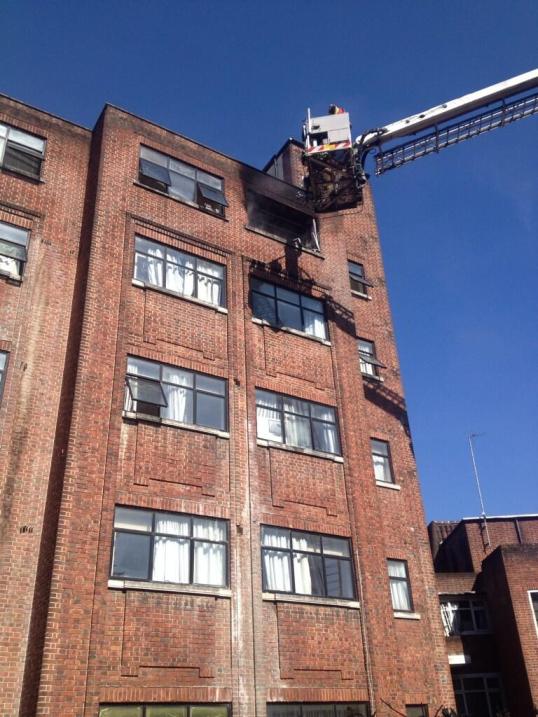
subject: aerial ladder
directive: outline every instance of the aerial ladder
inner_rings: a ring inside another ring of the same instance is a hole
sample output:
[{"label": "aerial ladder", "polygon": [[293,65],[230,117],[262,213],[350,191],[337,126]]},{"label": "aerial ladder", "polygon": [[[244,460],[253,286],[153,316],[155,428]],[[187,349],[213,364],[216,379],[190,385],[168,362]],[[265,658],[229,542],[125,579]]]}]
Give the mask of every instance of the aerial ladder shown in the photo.
[{"label": "aerial ladder", "polygon": [[335,104],[330,106],[328,115],[312,117],[309,109],[303,128],[304,153],[303,162],[307,167],[306,186],[316,212],[328,212],[359,206],[362,200],[362,189],[368,178],[365,168],[366,159],[372,152],[375,164],[375,175],[380,175],[390,170],[484,133],[538,113],[538,68],[528,72],[405,118],[382,127],[365,131],[353,141],[349,114]]}]

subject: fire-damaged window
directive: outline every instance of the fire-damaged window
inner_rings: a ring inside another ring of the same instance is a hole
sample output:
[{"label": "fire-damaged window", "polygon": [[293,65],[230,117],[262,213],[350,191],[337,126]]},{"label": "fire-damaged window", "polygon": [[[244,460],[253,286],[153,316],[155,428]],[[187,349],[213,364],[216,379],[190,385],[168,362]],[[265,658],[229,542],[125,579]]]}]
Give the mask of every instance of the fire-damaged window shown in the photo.
[{"label": "fire-damaged window", "polygon": [[226,404],[227,404],[226,380],[168,365],[129,356],[127,367],[125,399],[125,412],[158,417],[189,425],[196,425],[226,432],[227,422]]},{"label": "fire-damaged window", "polygon": [[146,147],[140,146],[139,179],[140,183],[163,192],[170,196],[187,202],[214,214],[224,217],[225,209],[228,205],[224,193],[224,184],[222,179],[183,162]]},{"label": "fire-damaged window", "polygon": [[45,150],[45,140],[7,125],[0,124],[0,166],[11,172],[29,177],[33,179],[39,179]]},{"label": "fire-damaged window", "polygon": [[350,599],[355,597],[349,539],[274,527],[262,526],[262,535],[263,590],[273,592]]},{"label": "fire-damaged window", "polygon": [[488,632],[489,628],[488,617],[484,601],[479,599],[457,598],[446,598],[441,601],[441,612],[445,633],[448,636]]},{"label": "fire-damaged window", "polygon": [[316,224],[314,217],[289,206],[262,195],[249,191],[247,195],[248,228],[256,230],[281,241],[291,244],[297,243],[301,247],[317,252],[320,250]]},{"label": "fire-damaged window", "polygon": [[228,583],[227,553],[228,549],[228,521],[218,519],[125,507],[116,507],[114,521],[114,539],[111,572],[112,578],[225,587]]},{"label": "fire-damaged window", "polygon": [[4,222],[0,222],[0,274],[8,276],[14,279],[20,279],[27,259],[27,252],[29,232],[13,225]]},{"label": "fire-damaged window", "polygon": [[369,717],[370,713],[368,703],[364,702],[336,703],[322,702],[324,703],[273,703],[267,705],[267,717]]}]

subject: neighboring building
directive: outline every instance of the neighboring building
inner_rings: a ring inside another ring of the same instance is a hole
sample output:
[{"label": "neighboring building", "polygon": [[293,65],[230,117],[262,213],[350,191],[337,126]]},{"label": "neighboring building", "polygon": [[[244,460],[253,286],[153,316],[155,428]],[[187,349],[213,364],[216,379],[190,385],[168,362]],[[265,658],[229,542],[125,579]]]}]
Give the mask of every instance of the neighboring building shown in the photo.
[{"label": "neighboring building", "polygon": [[429,530],[449,659],[459,714],[492,717],[506,709],[511,717],[529,717],[538,713],[538,514],[480,518],[465,518],[458,522],[431,522]]},{"label": "neighboring building", "polygon": [[300,145],[290,140],[270,164],[274,177],[108,105],[91,132],[10,99],[0,97],[0,477],[2,492],[0,715],[90,717],[352,717],[434,714],[454,703],[429,546],[409,432],[372,201],[367,190],[363,207],[315,217],[301,190]]}]

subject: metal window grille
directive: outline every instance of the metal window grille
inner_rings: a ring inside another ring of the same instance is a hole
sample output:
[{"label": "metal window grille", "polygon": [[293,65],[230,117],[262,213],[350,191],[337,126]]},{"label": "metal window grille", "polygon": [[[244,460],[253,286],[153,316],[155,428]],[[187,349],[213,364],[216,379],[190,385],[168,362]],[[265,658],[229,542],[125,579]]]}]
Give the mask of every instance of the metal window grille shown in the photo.
[{"label": "metal window grille", "polygon": [[257,389],[256,394],[258,438],[269,440],[300,448],[313,449],[322,452],[340,455],[341,453],[335,409],[325,405],[311,402],[263,390]]},{"label": "metal window grille", "polygon": [[[159,541],[181,542],[186,549],[177,559],[188,562],[177,567],[177,572],[186,573],[186,579],[172,581],[184,584],[194,584],[226,587],[229,583],[228,554],[228,523],[224,520],[184,514],[145,510],[136,508],[115,507],[113,547],[111,565],[111,577],[132,580],[173,582],[169,579],[157,580],[155,563],[156,545]],[[196,574],[198,549],[207,550],[218,550],[209,569],[211,579],[201,582],[197,579]],[[224,535],[224,539],[213,539],[199,536],[196,526],[202,523]],[[166,529],[166,523],[173,524],[183,520],[183,530]],[[160,523],[164,524],[165,528],[159,528]]]},{"label": "metal window grille", "polygon": [[292,328],[325,340],[328,334],[323,302],[290,290],[252,277],[251,283],[253,315],[259,318],[268,321],[271,325]]}]

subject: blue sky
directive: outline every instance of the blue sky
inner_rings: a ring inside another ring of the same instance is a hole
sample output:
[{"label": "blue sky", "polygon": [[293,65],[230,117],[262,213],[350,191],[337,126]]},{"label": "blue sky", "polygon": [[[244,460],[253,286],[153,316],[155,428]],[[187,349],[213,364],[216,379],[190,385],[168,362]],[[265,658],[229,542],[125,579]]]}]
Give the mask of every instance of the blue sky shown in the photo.
[{"label": "blue sky", "polygon": [[[367,2],[304,0],[238,1],[56,1],[0,0],[3,69],[0,91],[84,125],[92,126],[103,104],[108,101],[254,165],[261,167],[288,136],[297,136],[307,106],[321,114],[332,101],[351,111],[355,132],[382,125],[538,66],[538,3],[533,0],[459,0]],[[372,180],[396,331],[424,499],[428,519],[450,519],[479,513],[467,443],[469,431],[484,434],[475,443],[488,513],[538,512],[537,466],[538,462],[538,317],[537,116],[515,124]]]}]

